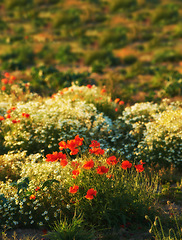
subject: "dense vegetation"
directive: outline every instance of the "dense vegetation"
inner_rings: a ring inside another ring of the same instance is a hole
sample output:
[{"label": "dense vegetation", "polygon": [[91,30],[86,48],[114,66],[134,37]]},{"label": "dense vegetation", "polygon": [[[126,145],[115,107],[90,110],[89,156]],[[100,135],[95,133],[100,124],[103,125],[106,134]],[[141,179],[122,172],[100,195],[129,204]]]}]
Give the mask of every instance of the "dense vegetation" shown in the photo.
[{"label": "dense vegetation", "polygon": [[130,239],[133,235],[137,240],[154,238],[163,240],[182,239],[181,225],[182,201],[182,100],[182,68],[181,39],[182,35],[181,24],[181,1],[139,0],[30,0],[0,0],[0,90],[0,217],[0,224],[3,240],[6,240],[6,229],[27,228],[48,229],[47,239],[71,239]]}]

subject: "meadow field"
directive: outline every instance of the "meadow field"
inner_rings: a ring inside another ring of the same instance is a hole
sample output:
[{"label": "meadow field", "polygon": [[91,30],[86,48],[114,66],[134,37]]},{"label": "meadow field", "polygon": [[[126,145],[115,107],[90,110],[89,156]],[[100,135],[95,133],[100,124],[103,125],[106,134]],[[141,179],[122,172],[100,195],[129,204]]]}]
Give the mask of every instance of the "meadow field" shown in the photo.
[{"label": "meadow field", "polygon": [[153,0],[0,0],[0,151],[0,240],[34,240],[38,239],[61,240],[127,240],[182,240],[182,58],[182,0]]}]

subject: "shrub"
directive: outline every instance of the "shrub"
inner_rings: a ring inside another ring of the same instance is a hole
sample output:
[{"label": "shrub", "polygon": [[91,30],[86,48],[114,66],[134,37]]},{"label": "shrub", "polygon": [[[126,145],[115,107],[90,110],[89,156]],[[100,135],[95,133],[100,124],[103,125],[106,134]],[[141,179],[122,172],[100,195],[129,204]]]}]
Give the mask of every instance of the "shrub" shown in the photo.
[{"label": "shrub", "polygon": [[172,24],[177,22],[179,18],[179,15],[178,6],[172,3],[173,4],[168,4],[159,6],[159,8],[155,11],[153,16],[152,18],[152,22],[155,24]]},{"label": "shrub", "polygon": [[[104,151],[100,147],[100,143],[96,141],[92,141],[87,154],[78,157],[74,160],[67,155],[64,166],[61,159],[54,159],[55,153],[47,155],[45,159],[35,161],[33,155],[22,167],[20,172],[21,178],[16,182],[7,181],[6,183],[0,182],[0,212],[3,217],[1,220],[1,226],[5,224],[12,227],[33,226],[50,226],[59,220],[60,216],[65,216],[70,222],[75,212],[79,215],[82,214],[85,224],[88,226],[96,225],[98,227],[118,227],[122,224],[126,224],[126,221],[141,222],[145,222],[144,217],[147,213],[153,218],[154,211],[149,209],[155,201],[157,187],[158,183],[157,178],[149,179],[144,172],[143,162],[133,165],[128,161],[121,162],[113,155],[109,158],[104,156]],[[69,144],[76,142],[78,150],[83,147],[83,139],[77,135],[73,140],[67,141],[62,150],[70,148],[73,150]]]},{"label": "shrub", "polygon": [[87,65],[91,65],[95,63],[96,62],[100,62],[100,61],[104,64],[108,66],[115,66],[119,64],[120,62],[120,60],[118,58],[114,57],[113,53],[111,51],[107,50],[96,50],[91,52],[87,54],[86,53],[85,60],[85,64]]},{"label": "shrub", "polygon": [[61,1],[59,0],[33,0],[34,5],[40,5],[51,4],[55,4]]},{"label": "shrub", "polygon": [[58,28],[63,27],[65,26],[66,28],[70,27],[72,28],[78,26],[80,23],[80,10],[72,8],[71,9],[64,11],[63,11],[56,16],[54,18],[53,24],[54,28]]},{"label": "shrub", "polygon": [[157,52],[154,57],[153,60],[154,63],[167,62],[176,62],[181,60],[182,59],[182,55],[174,50],[167,49],[167,50]]},{"label": "shrub", "polygon": [[68,64],[74,62],[78,60],[78,54],[73,53],[71,49],[70,45],[65,45],[67,46],[60,46],[58,50],[56,56],[56,60],[57,58],[60,62],[60,63],[64,64]]},{"label": "shrub", "polygon": [[31,90],[39,93],[40,94],[49,95],[54,93],[60,89],[67,87],[69,87],[74,83],[77,85],[81,86],[82,85],[86,85],[90,83],[95,84],[95,80],[90,78],[90,74],[87,72],[79,73],[75,73],[71,71],[61,72],[60,72],[54,67],[50,65],[49,67],[44,66],[32,68],[31,74],[32,78],[31,85]]},{"label": "shrub", "polygon": [[137,1],[135,0],[113,0],[111,3],[110,7],[111,11],[115,11],[119,9],[123,9],[127,10],[132,9],[132,10],[136,8],[137,4]]},{"label": "shrub", "polygon": [[8,53],[2,54],[0,57],[2,61],[2,65],[3,69],[9,70],[13,70],[20,69],[20,70],[24,69],[28,66],[33,64],[34,62],[34,54],[33,50],[30,46],[26,45],[22,45],[22,46],[18,48],[14,48]]},{"label": "shrub", "polygon": [[21,8],[27,6],[31,6],[33,2],[33,0],[28,1],[24,0],[6,0],[5,2],[4,0],[5,7],[8,9]]},{"label": "shrub", "polygon": [[127,43],[127,41],[126,28],[122,27],[117,27],[119,28],[111,29],[109,31],[109,29],[102,34],[100,39],[100,43],[99,43],[101,47],[106,47],[111,49],[115,48],[119,48],[124,47]]},{"label": "shrub", "polygon": [[155,118],[153,122],[146,123],[146,129],[144,132],[144,138],[139,145],[139,151],[141,156],[146,159],[146,162],[157,163],[161,166],[163,165],[170,166],[170,164],[174,164],[175,166],[182,167],[181,149],[182,141],[181,125],[181,121],[182,109],[172,109],[162,113],[156,118]]}]

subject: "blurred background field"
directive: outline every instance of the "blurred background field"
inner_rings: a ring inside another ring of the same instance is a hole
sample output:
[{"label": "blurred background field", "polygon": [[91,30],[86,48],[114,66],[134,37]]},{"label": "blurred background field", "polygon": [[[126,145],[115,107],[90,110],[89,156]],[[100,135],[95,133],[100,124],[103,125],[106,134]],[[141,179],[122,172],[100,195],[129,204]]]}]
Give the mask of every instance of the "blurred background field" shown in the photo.
[{"label": "blurred background field", "polygon": [[73,81],[80,85],[93,84],[106,87],[107,91],[111,92],[113,99],[122,96],[123,101],[130,104],[143,101],[158,101],[166,97],[176,100],[181,100],[182,90],[181,76],[182,72],[182,27],[182,2],[178,0],[171,1],[165,0],[91,0],[33,0],[29,1],[21,0],[0,0],[0,71],[8,71],[14,74],[17,78],[30,82],[32,90],[44,95],[49,95],[64,87],[69,87]]}]

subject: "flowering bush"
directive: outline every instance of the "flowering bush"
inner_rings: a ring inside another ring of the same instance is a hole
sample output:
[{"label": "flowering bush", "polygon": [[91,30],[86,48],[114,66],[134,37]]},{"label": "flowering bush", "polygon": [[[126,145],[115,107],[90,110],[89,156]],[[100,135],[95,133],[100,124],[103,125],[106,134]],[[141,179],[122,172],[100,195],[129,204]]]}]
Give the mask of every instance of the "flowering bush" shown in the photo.
[{"label": "flowering bush", "polygon": [[[142,160],[139,164],[134,165],[126,160],[121,163],[114,155],[107,157],[104,154],[105,150],[100,148],[100,143],[94,140],[90,144],[88,150],[99,149],[101,150],[96,152],[89,151],[80,157],[78,152],[73,154],[77,157],[73,160],[70,155],[76,149],[80,150],[83,143],[84,139],[76,135],[74,139],[59,143],[61,151],[47,154],[45,159],[38,155],[33,155],[25,160],[24,164],[20,164],[19,170],[20,176],[16,183],[9,180],[5,182],[0,182],[0,213],[3,217],[1,221],[1,225],[20,226],[49,225],[60,218],[60,213],[70,218],[74,215],[75,209],[78,214],[83,214],[84,218],[88,224],[93,224],[109,226],[113,226],[123,224],[127,220],[134,221],[143,220],[145,213],[150,214],[149,207],[153,202],[157,185],[157,181],[153,179],[151,186],[148,179],[143,175],[144,169]],[[66,150],[71,148],[70,154]],[[63,165],[62,160],[66,160]],[[65,150],[66,154],[61,152]]]},{"label": "flowering bush", "polygon": [[169,166],[172,162],[175,166],[182,167],[182,158],[181,154],[182,150],[182,120],[181,122],[182,116],[182,109],[169,110],[162,113],[156,118],[155,118],[153,122],[146,123],[146,129],[144,132],[144,137],[143,141],[139,145],[139,155],[144,157],[147,162],[157,163],[162,166]]}]

